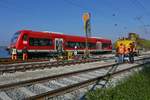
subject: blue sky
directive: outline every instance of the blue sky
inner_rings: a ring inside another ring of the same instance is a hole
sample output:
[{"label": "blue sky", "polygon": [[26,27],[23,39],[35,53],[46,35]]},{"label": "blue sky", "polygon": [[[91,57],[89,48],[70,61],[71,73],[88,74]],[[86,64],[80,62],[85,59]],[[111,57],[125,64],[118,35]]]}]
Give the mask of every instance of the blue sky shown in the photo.
[{"label": "blue sky", "polygon": [[84,31],[83,26],[82,16],[84,12],[90,12],[91,14],[91,24],[92,36],[96,37],[103,37],[112,39],[113,41],[119,37],[126,36],[130,32],[134,32],[138,33],[141,37],[145,38],[150,39],[150,0],[0,0],[0,45],[8,44],[13,34],[14,33],[19,30],[26,29],[37,31],[52,31],[61,32],[66,34],[79,35],[83,36],[85,35]]}]

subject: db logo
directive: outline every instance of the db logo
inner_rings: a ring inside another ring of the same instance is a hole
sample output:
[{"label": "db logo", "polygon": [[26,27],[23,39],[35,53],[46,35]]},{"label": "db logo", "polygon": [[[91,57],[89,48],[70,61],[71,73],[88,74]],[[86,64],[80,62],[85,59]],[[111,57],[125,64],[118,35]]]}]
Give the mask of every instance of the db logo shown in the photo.
[{"label": "db logo", "polygon": [[27,41],[23,41],[23,44],[27,44]]}]

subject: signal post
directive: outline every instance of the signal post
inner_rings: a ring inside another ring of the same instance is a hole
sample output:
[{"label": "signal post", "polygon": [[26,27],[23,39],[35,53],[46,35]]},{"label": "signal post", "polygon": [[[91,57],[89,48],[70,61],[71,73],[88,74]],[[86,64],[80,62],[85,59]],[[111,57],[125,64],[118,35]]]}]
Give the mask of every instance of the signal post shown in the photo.
[{"label": "signal post", "polygon": [[86,12],[88,13],[84,13],[83,15],[84,29],[86,35],[85,44],[86,42],[85,46],[86,44],[85,53],[86,58],[89,57],[88,43],[88,38],[91,37],[91,32],[90,21],[90,17],[91,17],[90,13]]}]

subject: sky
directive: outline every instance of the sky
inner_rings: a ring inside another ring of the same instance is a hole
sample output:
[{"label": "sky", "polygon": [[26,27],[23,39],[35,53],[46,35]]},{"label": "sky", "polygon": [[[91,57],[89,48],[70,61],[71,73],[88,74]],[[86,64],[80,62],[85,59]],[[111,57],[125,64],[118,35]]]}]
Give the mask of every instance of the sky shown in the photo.
[{"label": "sky", "polygon": [[91,15],[90,24],[91,22],[91,35],[94,37],[102,37],[110,39],[113,41],[120,37],[127,36],[128,32],[133,32],[137,33],[143,38],[150,39],[150,0],[0,0],[0,45],[8,45],[10,42],[11,38],[15,32],[24,29],[36,31],[49,31],[60,32],[66,34],[74,35],[85,36],[82,17],[84,12],[89,12]]}]

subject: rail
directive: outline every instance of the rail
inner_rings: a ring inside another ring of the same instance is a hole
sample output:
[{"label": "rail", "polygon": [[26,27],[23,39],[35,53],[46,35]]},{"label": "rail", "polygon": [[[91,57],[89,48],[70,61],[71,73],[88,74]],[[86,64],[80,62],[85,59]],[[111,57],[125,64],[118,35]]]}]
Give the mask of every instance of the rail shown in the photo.
[{"label": "rail", "polygon": [[109,64],[105,66],[101,66],[93,68],[86,69],[72,72],[61,74],[52,76],[44,77],[36,79],[32,79],[19,82],[14,83],[10,83],[2,85],[0,85],[0,90],[4,90],[12,88],[17,87],[28,85],[32,84],[39,83],[51,80],[60,78],[65,77],[72,75],[79,74],[80,73],[84,73],[90,71],[99,69],[108,68],[113,66],[117,64],[115,63],[113,64]]},{"label": "rail", "polygon": [[[82,70],[76,71],[71,72],[57,75],[49,76],[35,79],[31,79],[17,82],[12,83],[8,83],[0,85],[0,90],[6,90],[11,88],[25,86],[25,85],[29,85],[33,84],[40,83],[55,79],[59,79],[60,78],[69,76],[77,74],[85,73],[91,71],[98,70],[99,69],[110,68],[110,67],[118,65],[118,63],[112,63],[114,64],[111,63],[109,64],[108,64],[104,66],[100,66],[93,68],[86,69]],[[144,61],[148,59],[149,61],[150,57],[146,57],[148,58],[141,58],[135,61],[137,61],[137,62],[141,60]]]},{"label": "rail", "polygon": [[[49,98],[64,94],[70,92],[81,88],[86,87],[95,83],[100,80],[105,78],[105,77],[118,75],[118,74],[129,71],[135,68],[141,67],[141,66],[146,64],[150,64],[150,62],[147,62],[140,64],[132,67],[117,71],[116,71],[112,73],[101,76],[88,80],[84,81],[79,83],[73,84],[63,87],[50,91],[49,91],[45,93],[41,93],[41,94],[26,98],[27,99],[35,99],[40,100],[46,98],[44,97],[49,97]],[[150,59],[149,57],[148,59]]]},{"label": "rail", "polygon": [[83,59],[81,60],[77,60],[63,61],[59,61],[49,62],[51,61],[38,62],[26,63],[14,64],[0,65],[0,72],[1,74],[6,73],[13,73],[17,71],[22,71],[33,70],[40,69],[49,68],[63,66],[67,65],[71,65],[85,63],[100,61],[102,59]]}]

